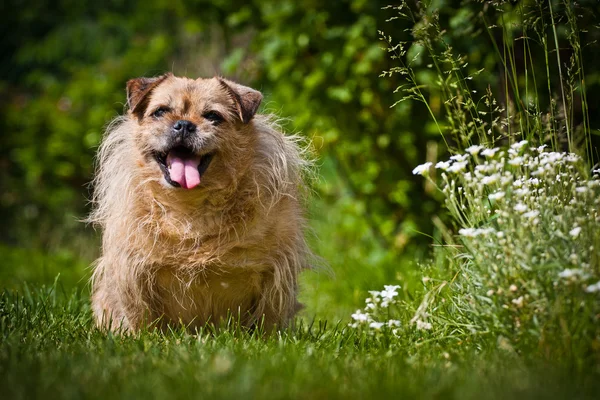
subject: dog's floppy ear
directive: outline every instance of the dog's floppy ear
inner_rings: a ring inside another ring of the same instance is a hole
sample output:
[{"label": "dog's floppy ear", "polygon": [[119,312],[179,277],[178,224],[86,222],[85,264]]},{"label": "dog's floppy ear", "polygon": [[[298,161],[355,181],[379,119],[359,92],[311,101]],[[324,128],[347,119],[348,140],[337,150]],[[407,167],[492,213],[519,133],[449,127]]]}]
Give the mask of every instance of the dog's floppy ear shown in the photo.
[{"label": "dog's floppy ear", "polygon": [[240,118],[244,123],[248,123],[256,113],[258,109],[263,97],[260,92],[248,87],[236,83],[222,78],[217,78],[222,87],[226,90],[235,103]]},{"label": "dog's floppy ear", "polygon": [[148,103],[149,95],[153,89],[157,87],[159,84],[172,75],[170,72],[157,77],[149,78],[142,77],[129,80],[126,85],[127,89],[127,101],[130,111],[139,118],[142,117]]}]

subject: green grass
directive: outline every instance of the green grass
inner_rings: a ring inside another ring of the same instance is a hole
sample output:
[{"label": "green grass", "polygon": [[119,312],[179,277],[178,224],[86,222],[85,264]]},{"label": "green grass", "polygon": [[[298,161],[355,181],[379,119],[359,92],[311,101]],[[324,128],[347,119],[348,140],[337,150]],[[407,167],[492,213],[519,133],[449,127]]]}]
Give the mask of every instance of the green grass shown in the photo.
[{"label": "green grass", "polygon": [[253,335],[231,328],[216,334],[207,331],[192,335],[182,331],[163,333],[145,331],[133,336],[117,336],[95,329],[92,323],[88,295],[84,292],[63,293],[59,283],[50,288],[26,289],[19,292],[5,290],[0,296],[0,392],[3,398],[124,398],[128,399],[173,398],[356,398],[392,397],[397,398],[511,398],[516,396],[530,398],[594,398],[600,387],[600,382],[594,373],[575,373],[560,365],[518,355],[508,350],[478,349],[467,341],[427,341],[416,331],[394,339],[385,335],[375,337],[360,333],[341,324],[330,326],[323,322],[298,321],[297,327],[269,337]]}]

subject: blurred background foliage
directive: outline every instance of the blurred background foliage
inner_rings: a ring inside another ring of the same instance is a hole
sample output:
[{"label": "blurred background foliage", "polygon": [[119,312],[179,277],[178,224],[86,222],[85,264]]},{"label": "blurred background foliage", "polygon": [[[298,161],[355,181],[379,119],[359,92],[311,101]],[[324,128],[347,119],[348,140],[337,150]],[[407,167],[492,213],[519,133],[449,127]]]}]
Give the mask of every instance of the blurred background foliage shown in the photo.
[{"label": "blurred background foliage", "polygon": [[[98,254],[98,233],[79,221],[87,214],[94,154],[107,123],[125,110],[125,82],[132,77],[157,75],[165,71],[192,77],[222,75],[261,90],[265,96],[263,111],[272,112],[287,120],[286,131],[300,132],[311,140],[318,159],[320,178],[312,183],[316,194],[310,206],[312,226],[311,242],[328,267],[317,273],[308,273],[303,280],[303,297],[310,313],[325,317],[344,316],[362,302],[365,290],[396,282],[411,285],[418,274],[417,261],[428,255],[435,230],[445,224],[437,193],[419,177],[412,176],[413,167],[425,161],[434,161],[447,151],[423,104],[407,101],[391,107],[402,96],[394,91],[402,82],[402,76],[380,77],[381,72],[395,65],[379,39],[378,29],[399,40],[411,40],[412,21],[403,19],[386,22],[394,14],[382,9],[389,1],[341,0],[331,2],[280,0],[243,1],[123,0],[92,1],[82,0],[4,0],[0,6],[0,131],[0,258],[0,286],[12,286],[26,282],[51,282],[59,271],[65,285],[84,285],[89,275],[88,265]],[[502,44],[502,32],[490,38],[482,24],[493,24],[501,15],[479,2],[434,0],[446,39],[456,52],[465,55],[473,72],[485,68],[473,88],[483,95],[488,85],[502,100],[503,73],[491,45],[492,39]],[[435,76],[422,49],[415,45],[406,54],[421,84],[429,86],[428,101],[435,114],[443,113],[440,93],[435,92]],[[592,11],[581,16],[582,43],[593,43],[598,37],[598,3],[591,1]],[[586,51],[586,83],[590,93],[599,90],[598,52]],[[514,37],[504,38],[507,45],[519,49],[518,28]],[[599,95],[589,99],[591,111],[599,109]],[[592,115],[592,126],[598,127],[598,115]],[[548,90],[539,92],[549,102]],[[545,74],[545,64],[539,63],[540,73]]]}]

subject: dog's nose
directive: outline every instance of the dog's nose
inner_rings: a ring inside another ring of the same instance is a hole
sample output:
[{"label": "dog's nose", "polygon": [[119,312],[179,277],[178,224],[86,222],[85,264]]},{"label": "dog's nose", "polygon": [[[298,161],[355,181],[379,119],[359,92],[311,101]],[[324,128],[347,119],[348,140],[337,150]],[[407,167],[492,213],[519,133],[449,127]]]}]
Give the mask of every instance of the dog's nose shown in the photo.
[{"label": "dog's nose", "polygon": [[179,120],[173,125],[173,129],[174,133],[183,135],[184,136],[194,133],[196,129],[196,125],[190,121],[186,120]]}]

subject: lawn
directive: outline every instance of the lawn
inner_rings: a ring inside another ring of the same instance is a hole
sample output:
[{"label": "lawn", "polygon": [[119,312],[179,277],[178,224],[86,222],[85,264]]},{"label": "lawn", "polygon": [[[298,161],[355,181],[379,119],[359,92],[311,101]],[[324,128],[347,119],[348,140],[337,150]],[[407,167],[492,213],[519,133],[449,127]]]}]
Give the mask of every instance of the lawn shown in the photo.
[{"label": "lawn", "polygon": [[470,343],[453,340],[429,342],[417,332],[398,338],[363,335],[341,323],[299,320],[296,327],[268,337],[254,335],[231,328],[215,333],[208,330],[197,334],[142,332],[134,336],[115,336],[93,328],[88,298],[84,291],[62,292],[59,281],[55,286],[17,291],[4,291],[0,297],[0,392],[5,399],[38,398],[121,398],[128,399],[169,398],[324,398],[512,398],[597,398],[600,383],[593,372],[582,374],[548,360],[534,359],[516,354],[509,349],[476,349]]}]

